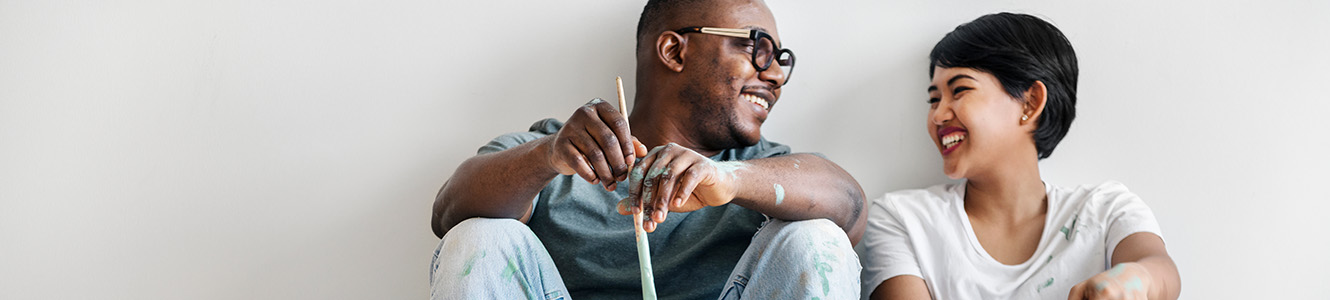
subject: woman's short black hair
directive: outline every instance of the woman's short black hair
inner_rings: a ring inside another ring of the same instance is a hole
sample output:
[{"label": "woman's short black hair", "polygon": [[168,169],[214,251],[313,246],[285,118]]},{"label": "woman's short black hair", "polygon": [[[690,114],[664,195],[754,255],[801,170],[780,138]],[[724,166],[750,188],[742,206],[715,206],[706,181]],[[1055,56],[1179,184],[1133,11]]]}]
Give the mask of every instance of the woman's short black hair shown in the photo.
[{"label": "woman's short black hair", "polygon": [[929,74],[931,79],[934,67],[950,68],[955,67],[971,68],[989,73],[996,77],[1008,94],[1017,99],[1024,99],[1023,94],[1037,81],[1043,82],[1047,89],[1047,100],[1036,129],[1032,132],[1040,160],[1049,157],[1057,145],[1066,134],[1075,116],[1075,109],[1078,69],[1076,55],[1068,39],[1053,25],[1029,14],[998,13],[983,16],[973,21],[960,25],[936,44],[930,54]]}]

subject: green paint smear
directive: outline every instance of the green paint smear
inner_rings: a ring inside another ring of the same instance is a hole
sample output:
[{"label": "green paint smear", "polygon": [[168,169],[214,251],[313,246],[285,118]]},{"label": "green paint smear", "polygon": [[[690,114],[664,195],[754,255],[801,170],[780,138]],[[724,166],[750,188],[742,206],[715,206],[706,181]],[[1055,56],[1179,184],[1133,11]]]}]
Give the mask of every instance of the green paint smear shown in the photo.
[{"label": "green paint smear", "polygon": [[827,273],[835,271],[831,263],[839,263],[840,259],[836,251],[840,245],[838,240],[826,241],[820,247],[815,247],[810,240],[809,244],[809,248],[822,249],[817,254],[813,256],[813,264],[821,280],[823,295],[828,295],[831,289]]},{"label": "green paint smear", "polygon": [[523,276],[518,272],[518,268],[513,259],[509,258],[507,262],[507,266],[504,271],[502,277],[507,277],[512,276],[514,280],[518,283],[522,290],[524,294],[529,294],[529,288]]},{"label": "green paint smear", "polygon": [[776,198],[775,202],[778,206],[779,205],[783,202],[783,200],[785,193],[783,187],[779,184],[773,184],[774,190],[775,190]]},{"label": "green paint smear", "polygon": [[1111,269],[1109,270],[1107,275],[1111,277],[1116,277],[1120,275],[1125,271],[1125,267],[1124,264],[1118,264]]},{"label": "green paint smear", "polygon": [[747,164],[740,161],[723,161],[719,162],[712,160],[710,164],[718,170],[719,172],[737,179],[739,177],[734,173],[737,171],[746,168]]},{"label": "green paint smear", "polygon": [[1037,292],[1042,292],[1042,289],[1046,288],[1050,286],[1054,283],[1054,278],[1050,278],[1040,286],[1037,288]]},{"label": "green paint smear", "polygon": [[470,274],[473,266],[475,262],[478,258],[482,258],[486,256],[486,252],[483,250],[469,258],[465,264],[465,267],[463,271],[459,276],[466,276]]},{"label": "green paint smear", "polygon": [[1133,276],[1124,284],[1124,290],[1128,293],[1144,289],[1143,282],[1139,277]]},{"label": "green paint smear", "polygon": [[1106,289],[1108,287],[1109,283],[1106,281],[1101,281],[1097,283],[1096,282],[1095,288],[1096,292],[1102,291]]}]

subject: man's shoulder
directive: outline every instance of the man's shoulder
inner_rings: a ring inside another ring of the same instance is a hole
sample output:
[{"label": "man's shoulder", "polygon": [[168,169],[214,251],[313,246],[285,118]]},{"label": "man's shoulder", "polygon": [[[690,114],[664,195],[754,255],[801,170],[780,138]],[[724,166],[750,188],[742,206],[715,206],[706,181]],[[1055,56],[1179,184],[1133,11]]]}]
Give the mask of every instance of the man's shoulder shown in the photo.
[{"label": "man's shoulder", "polygon": [[502,151],[558,132],[563,127],[564,123],[554,118],[548,118],[534,122],[528,129],[528,131],[507,133],[494,138],[488,143],[480,148],[477,154],[485,154]]},{"label": "man's shoulder", "polygon": [[792,151],[790,147],[784,144],[768,140],[763,136],[756,144],[738,148],[729,149],[721,152],[715,159],[720,161],[739,160],[746,160],[772,157],[790,154]]}]

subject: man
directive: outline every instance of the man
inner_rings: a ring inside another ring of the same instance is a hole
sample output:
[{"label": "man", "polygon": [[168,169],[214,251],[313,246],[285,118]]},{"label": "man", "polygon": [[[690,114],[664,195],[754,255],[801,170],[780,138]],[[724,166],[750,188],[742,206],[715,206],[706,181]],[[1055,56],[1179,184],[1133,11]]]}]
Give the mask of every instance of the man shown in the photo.
[{"label": "man", "polygon": [[863,193],[857,182],[839,166],[816,154],[791,154],[789,147],[762,139],[760,128],[777,101],[793,67],[793,52],[781,49],[773,15],[761,0],[650,0],[640,18],[637,37],[637,91],[632,115],[626,121],[613,104],[597,99],[577,108],[565,124],[553,119],[538,121],[526,132],[502,135],[480,149],[479,154],[465,161],[442,188],[434,204],[432,228],[442,240],[435,256],[431,278],[434,298],[639,298],[641,283],[631,212],[644,211],[657,290],[661,298],[697,299],[780,298],[858,299],[859,262],[851,247],[864,231]]}]

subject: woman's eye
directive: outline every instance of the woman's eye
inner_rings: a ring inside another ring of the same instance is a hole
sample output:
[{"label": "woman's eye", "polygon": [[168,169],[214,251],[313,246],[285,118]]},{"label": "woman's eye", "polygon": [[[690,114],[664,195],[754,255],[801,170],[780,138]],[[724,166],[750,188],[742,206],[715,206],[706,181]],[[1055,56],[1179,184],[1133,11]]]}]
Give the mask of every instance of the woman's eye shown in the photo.
[{"label": "woman's eye", "polygon": [[927,102],[927,103],[931,104],[935,104],[939,102],[940,102],[940,98],[929,98]]},{"label": "woman's eye", "polygon": [[958,95],[963,92],[966,91],[970,90],[972,88],[966,87],[958,87],[954,89],[953,90],[953,95]]}]

